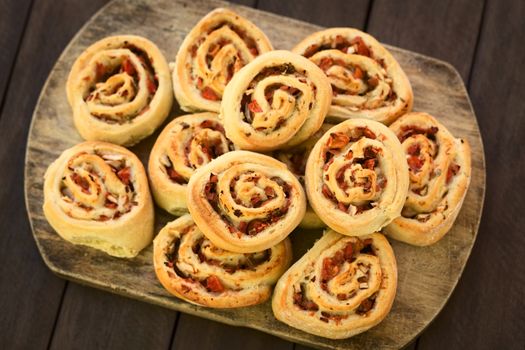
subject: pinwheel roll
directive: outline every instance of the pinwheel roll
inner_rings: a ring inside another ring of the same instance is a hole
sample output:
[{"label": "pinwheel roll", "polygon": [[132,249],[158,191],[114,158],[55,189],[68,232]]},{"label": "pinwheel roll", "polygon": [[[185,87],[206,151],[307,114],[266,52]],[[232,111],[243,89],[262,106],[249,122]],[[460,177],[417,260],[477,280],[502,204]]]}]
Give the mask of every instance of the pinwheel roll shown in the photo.
[{"label": "pinwheel roll", "polygon": [[306,189],[310,203],[317,214],[327,225],[336,231],[347,235],[356,236],[378,231],[400,215],[408,190],[408,170],[401,145],[394,133],[381,123],[364,119],[352,119],[339,124],[327,131],[315,145],[308,158],[306,170]]},{"label": "pinwheel roll", "polygon": [[341,118],[366,118],[389,124],[405,113],[412,109],[413,97],[411,86],[405,74],[396,60],[375,38],[361,31],[351,28],[331,28],[313,34],[306,38],[293,49],[293,52],[306,56],[315,63],[325,72],[332,86],[333,94],[332,104],[328,115]]},{"label": "pinwheel roll", "polygon": [[185,215],[166,225],[154,240],[154,263],[156,275],[163,286],[173,295],[191,303],[208,307],[221,308],[233,308],[253,305],[261,303],[268,299],[271,294],[272,286],[290,265],[292,254],[289,238],[270,248],[259,252],[247,254],[235,253],[218,248],[206,238],[193,221],[190,215]]},{"label": "pinwheel roll", "polygon": [[113,256],[122,257],[134,257],[151,242],[153,235],[154,212],[145,171],[140,161],[134,154],[122,147],[104,142],[84,142],[65,151],[50,165],[45,174],[44,191],[44,213],[47,220],[60,236],[71,243],[89,246],[103,251]]},{"label": "pinwheel roll", "polygon": [[232,151],[217,158],[205,166],[198,169],[190,179],[188,186],[188,209],[198,227],[213,244],[223,249],[240,253],[251,253],[270,248],[280,242],[297,226],[304,216],[306,204],[306,197],[300,183],[284,164],[271,157],[247,151]]},{"label": "pinwheel roll", "polygon": [[[326,123],[324,123],[320,129],[306,141],[295,147],[285,150],[278,150],[273,153],[274,157],[287,165],[288,169],[295,175],[304,187],[305,185],[305,173],[306,163],[311,150],[322,135],[334,125]],[[313,210],[310,205],[307,205],[305,216],[299,225],[300,227],[310,229],[321,228],[326,226]]]},{"label": "pinwheel roll", "polygon": [[269,40],[261,30],[252,23],[231,10],[220,8],[211,12],[199,21],[186,37],[180,47],[176,57],[175,68],[173,74],[173,80],[175,96],[182,109],[186,111],[208,111],[219,112],[221,99],[226,85],[240,69],[259,55],[272,50],[272,46]]},{"label": "pinwheel roll", "polygon": [[397,136],[402,144],[409,170],[409,189],[407,198],[400,217],[396,219],[383,230],[393,238],[413,245],[424,246],[434,243],[443,237],[451,228],[460,210],[470,182],[471,166],[470,146],[465,139],[455,139],[444,126],[431,116],[425,113],[408,113],[389,127]]},{"label": "pinwheel roll", "polygon": [[105,141],[121,145],[130,146],[151,134],[165,120],[172,106],[173,96],[169,67],[163,55],[156,45],[145,38],[129,35],[119,35],[105,38],[95,43],[85,50],[76,60],[70,72],[67,83],[67,96],[73,112],[75,126],[82,137],[87,140]]},{"label": "pinwheel roll", "polygon": [[187,194],[187,183],[196,169],[208,163],[215,158],[233,149],[233,144],[226,138],[224,128],[215,113],[202,113],[182,116],[175,119],[167,125],[158,138],[151,152],[148,167],[152,191],[156,202],[160,207],[175,215],[181,215],[187,212],[186,198]]},{"label": "pinwheel roll", "polygon": [[280,278],[275,288],[272,303],[273,313],[277,319],[291,326],[312,334],[333,339],[347,338],[367,330],[381,322],[390,310],[396,293],[397,279],[397,268],[393,250],[384,236],[376,233],[360,237],[347,237],[330,230]]},{"label": "pinwheel roll", "polygon": [[227,136],[239,147],[247,150],[266,151],[295,146],[306,140],[321,127],[331,102],[331,87],[325,75],[316,65],[303,57],[287,51],[273,51],[260,56],[242,69],[236,74],[226,88],[221,106],[220,118],[224,120]]}]

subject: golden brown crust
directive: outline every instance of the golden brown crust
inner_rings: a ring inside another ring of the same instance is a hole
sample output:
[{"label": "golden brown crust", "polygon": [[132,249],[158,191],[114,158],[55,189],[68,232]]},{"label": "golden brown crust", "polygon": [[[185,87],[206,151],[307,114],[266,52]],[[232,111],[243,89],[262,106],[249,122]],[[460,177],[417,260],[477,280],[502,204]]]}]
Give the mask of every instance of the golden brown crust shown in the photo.
[{"label": "golden brown crust", "polygon": [[189,211],[198,227],[217,247],[234,252],[247,253],[260,251],[273,246],[284,239],[299,223],[305,214],[306,198],[301,185],[295,176],[287,169],[286,165],[268,156],[246,151],[232,151],[221,156],[196,171],[189,181],[187,202]]},{"label": "golden brown crust", "polygon": [[163,286],[172,294],[191,303],[207,307],[222,308],[230,308],[248,306],[261,303],[268,299],[271,293],[272,286],[290,265],[292,254],[289,238],[266,250],[251,254],[242,254],[225,251],[213,245],[202,233],[194,223],[190,215],[185,215],[167,224],[154,239],[153,256],[156,275]]},{"label": "golden brown crust", "polygon": [[67,87],[68,100],[73,110],[74,122],[79,133],[84,139],[94,141],[104,141],[126,146],[131,146],[151,134],[167,117],[173,102],[173,94],[169,68],[164,56],[155,44],[144,38],[132,35],[120,35],[105,38],[91,45],[76,60],[68,76]]},{"label": "golden brown crust", "polygon": [[441,239],[451,228],[460,210],[470,182],[471,166],[471,157],[470,146],[466,140],[454,138],[444,125],[428,114],[413,112],[402,117],[389,127],[398,137],[402,143],[409,169],[409,191],[401,216],[383,229],[390,237],[413,245],[424,246],[432,244]]},{"label": "golden brown crust", "polygon": [[366,118],[389,124],[405,113],[411,111],[413,103],[413,95],[411,85],[399,64],[386,48],[370,35],[353,28],[330,28],[310,35],[297,45],[292,51],[305,56],[321,67],[330,80],[334,95],[328,116],[345,119],[352,118]]},{"label": "golden brown crust", "polygon": [[178,117],[168,124],[161,133],[154,144],[149,158],[148,169],[151,187],[156,203],[162,208],[175,215],[181,215],[187,212],[186,198],[187,194],[187,184],[192,174],[200,167],[208,163],[215,158],[234,149],[233,144],[226,138],[223,126],[215,113],[207,112],[206,113],[192,114]]},{"label": "golden brown crust", "polygon": [[272,309],[277,319],[291,326],[312,334],[333,339],[344,339],[365,331],[381,322],[389,312],[396,294],[397,280],[397,267],[393,250],[384,236],[376,233],[361,237],[349,237],[341,235],[329,229],[318,242],[279,279],[275,289],[272,301]]},{"label": "golden brown crust", "polygon": [[309,156],[306,169],[306,190],[310,204],[320,218],[330,227],[336,231],[346,235],[357,236],[378,231],[400,215],[408,188],[408,171],[401,145],[395,135],[384,125],[375,121],[364,119],[351,119],[337,125],[327,131],[316,144]]},{"label": "golden brown crust", "polygon": [[84,142],[64,151],[59,158],[50,165],[45,174],[44,191],[44,213],[48,221],[61,237],[75,244],[87,245],[103,251],[111,255],[121,257],[134,257],[151,242],[153,235],[154,212],[145,171],[140,161],[134,154],[122,147],[104,142]]},{"label": "golden brown crust", "polygon": [[272,50],[272,45],[264,33],[252,23],[231,10],[219,8],[212,11],[200,20],[185,38],[178,51],[173,74],[173,81],[175,96],[182,109],[186,111],[206,111],[219,112],[221,99],[226,85],[233,75],[241,68],[259,55]]},{"label": "golden brown crust", "polygon": [[284,50],[278,50],[261,55],[238,72],[229,83],[226,88],[221,106],[220,118],[224,121],[227,136],[241,149],[260,151],[267,151],[295,146],[306,140],[321,127],[331,102],[331,87],[325,75],[316,65],[303,57]]}]

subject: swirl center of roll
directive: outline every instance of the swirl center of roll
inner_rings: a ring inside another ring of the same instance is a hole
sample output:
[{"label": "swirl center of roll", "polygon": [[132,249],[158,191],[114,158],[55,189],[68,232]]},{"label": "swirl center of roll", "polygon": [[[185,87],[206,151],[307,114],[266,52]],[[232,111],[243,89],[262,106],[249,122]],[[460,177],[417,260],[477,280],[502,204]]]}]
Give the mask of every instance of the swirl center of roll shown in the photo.
[{"label": "swirl center of roll", "polygon": [[354,54],[347,54],[337,50],[324,50],[313,55],[310,59],[320,67],[326,74],[332,86],[334,96],[333,103],[351,108],[362,109],[374,109],[394,101],[397,96],[393,93],[392,80],[388,77],[384,68],[375,60],[365,56]]},{"label": "swirl center of roll", "polygon": [[235,233],[239,236],[246,235],[255,235],[279,221],[282,216],[286,214],[290,205],[291,186],[278,176],[273,174],[272,170],[257,164],[238,164],[232,166],[219,175],[212,174],[204,190],[208,201],[217,213],[221,214],[221,218],[225,221],[231,233]]},{"label": "swirl center of roll", "polygon": [[254,218],[263,218],[267,216],[267,213],[278,209],[284,205],[286,201],[286,195],[282,187],[273,179],[269,178],[267,174],[259,169],[249,170],[243,165],[238,165],[226,170],[219,179],[218,185],[219,193],[219,199],[222,207],[227,211],[233,213],[233,217],[237,217],[235,213]]},{"label": "swirl center of roll", "polygon": [[315,87],[291,64],[264,68],[251,82],[241,101],[241,110],[244,114],[243,120],[255,133],[269,133],[278,131],[284,135],[279,137],[291,138],[296,130],[300,129],[307,119],[310,111],[313,107],[315,100]]},{"label": "swirl center of roll", "polygon": [[375,206],[387,184],[386,172],[384,168],[386,164],[384,157],[387,152],[381,142],[375,139],[375,135],[369,129],[358,131],[361,135],[348,136],[344,133],[332,133],[327,144],[325,156],[325,164],[323,168],[323,178],[324,184],[322,190],[325,197],[337,203],[340,210],[353,214],[358,214]]},{"label": "swirl center of roll", "polygon": [[221,22],[209,29],[205,36],[200,39],[191,49],[192,65],[192,77],[196,82],[196,88],[199,90],[202,97],[208,100],[217,101],[221,99],[226,85],[231,79],[235,73],[259,54],[255,40],[249,36],[244,30],[230,23],[225,22]]},{"label": "swirl center of roll", "polygon": [[430,181],[430,178],[434,170],[434,158],[436,155],[436,144],[424,136],[419,134],[410,137],[405,140],[402,145],[405,152],[409,169],[410,179],[413,189],[420,189]]},{"label": "swirl center of roll", "polygon": [[320,311],[320,319],[326,321],[333,319],[337,321],[346,318],[353,313],[360,315],[364,315],[373,308],[376,296],[381,287],[383,277],[379,259],[375,253],[372,239],[360,240],[356,238],[347,238],[342,240],[322,253],[313,266],[311,272],[307,273],[302,281],[295,287],[294,304],[299,308],[306,311]]},{"label": "swirl center of roll", "polygon": [[77,219],[86,220],[106,221],[112,218],[115,219],[128,212],[136,205],[133,183],[133,172],[121,155],[107,154],[96,154],[80,153],[70,159],[64,172],[59,187],[62,196],[58,206],[69,216]]},{"label": "swirl center of roll", "polygon": [[186,184],[193,173],[200,167],[208,163],[212,160],[233,149],[232,143],[225,136],[224,128],[217,122],[210,120],[205,120],[197,125],[192,125],[185,123],[181,123],[179,128],[173,131],[172,142],[160,159],[165,168],[167,176],[174,182],[180,184]]},{"label": "swirl center of roll", "polygon": [[[194,224],[181,230],[172,231],[173,241],[165,248],[165,265],[172,269],[181,278],[198,283],[204,288],[211,292],[221,293],[227,290],[236,290],[240,288],[249,286],[249,284],[264,280],[264,274],[257,269],[273,266],[274,255],[272,251],[274,248],[251,254],[243,254],[226,251],[215,246],[197,229]],[[237,275],[244,275],[245,278],[241,279]]]},{"label": "swirl center of roll", "polygon": [[441,132],[437,126],[433,125],[424,126],[420,125],[408,125],[402,127],[398,136],[405,152],[410,176],[410,191],[402,213],[406,217],[412,217],[417,216],[418,220],[423,221],[430,219],[428,214],[436,210],[447,190],[447,185],[458,170],[457,165],[451,161],[456,156],[453,138],[445,132]]},{"label": "swirl center of roll", "polygon": [[150,59],[146,53],[132,45],[124,48],[106,50],[96,53],[85,68],[86,75],[82,78],[80,86],[87,108],[92,116],[110,123],[117,123],[121,124],[129,121],[148,110],[148,106],[158,87],[158,82]]}]

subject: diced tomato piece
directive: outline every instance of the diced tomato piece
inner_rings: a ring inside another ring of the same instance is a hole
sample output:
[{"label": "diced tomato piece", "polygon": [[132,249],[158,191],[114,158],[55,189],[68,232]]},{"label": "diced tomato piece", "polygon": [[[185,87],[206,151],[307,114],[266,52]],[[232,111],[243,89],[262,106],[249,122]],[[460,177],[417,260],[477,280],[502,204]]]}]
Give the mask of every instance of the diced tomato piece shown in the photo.
[{"label": "diced tomato piece", "polygon": [[130,167],[125,167],[117,172],[117,175],[122,182],[126,185],[128,185],[130,184],[130,180],[131,174]]},{"label": "diced tomato piece", "polygon": [[323,57],[319,63],[319,67],[323,70],[325,71],[333,65],[333,59],[328,57]]},{"label": "diced tomato piece", "polygon": [[416,172],[420,170],[424,163],[424,161],[418,157],[416,156],[410,156],[407,161],[408,161],[408,164],[411,170]]},{"label": "diced tomato piece", "polygon": [[201,92],[202,97],[208,100],[215,101],[216,101],[220,100],[219,96],[210,88],[209,87],[205,87]]},{"label": "diced tomato piece", "polygon": [[157,88],[157,87],[154,82],[153,82],[151,78],[148,77],[147,80],[147,87],[150,94],[154,94],[156,92]]},{"label": "diced tomato piece", "polygon": [[420,152],[420,145],[416,143],[415,143],[410,146],[409,147],[407,151],[408,154],[414,156],[418,156]]},{"label": "diced tomato piece", "polygon": [[363,72],[359,67],[355,67],[355,69],[353,73],[354,77],[357,79],[362,79],[364,77],[364,73]]},{"label": "diced tomato piece", "polygon": [[456,175],[459,171],[460,170],[460,166],[457,164],[454,163],[450,165],[448,169],[447,174],[446,182],[448,183],[451,181],[452,177]]},{"label": "diced tomato piece", "polygon": [[258,113],[262,112],[262,110],[260,106],[258,104],[256,100],[252,100],[248,105],[249,110],[254,113]]},{"label": "diced tomato piece", "polygon": [[123,71],[130,75],[130,76],[135,74],[136,72],[135,68],[129,59],[125,59],[122,63],[122,67]]},{"label": "diced tomato piece", "polygon": [[341,132],[337,132],[335,133],[331,133],[327,144],[328,148],[333,149],[338,149],[342,148],[347,145],[350,141],[350,137],[347,135]]},{"label": "diced tomato piece", "polygon": [[214,275],[210,275],[206,280],[206,288],[212,292],[218,293],[222,293],[225,289],[218,277]]},{"label": "diced tomato piece", "polygon": [[368,47],[360,36],[356,37],[351,41],[351,43],[352,45],[356,45],[356,52],[357,54],[365,56],[370,57],[370,51]]}]

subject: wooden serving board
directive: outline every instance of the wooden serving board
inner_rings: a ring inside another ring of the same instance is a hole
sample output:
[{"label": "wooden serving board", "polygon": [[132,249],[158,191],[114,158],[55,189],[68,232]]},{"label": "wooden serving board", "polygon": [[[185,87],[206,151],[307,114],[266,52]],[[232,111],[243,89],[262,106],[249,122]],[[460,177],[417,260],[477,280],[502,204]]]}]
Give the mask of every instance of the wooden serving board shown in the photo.
[{"label": "wooden serving board", "polygon": [[[392,241],[399,268],[399,279],[397,295],[391,312],[381,324],[364,333],[345,340],[331,340],[317,337],[289,327],[274,318],[269,302],[253,307],[225,310],[206,309],[179,300],[167,293],[156,279],[152,263],[152,250],[151,245],[134,259],[120,259],[111,257],[94,249],[73,245],[61,239],[43,217],[43,176],[47,167],[64,150],[82,141],[73,125],[72,112],[67,102],[65,90],[67,75],[76,57],[90,44],[108,35],[121,34],[137,34],[147,37],[156,43],[169,61],[173,61],[179,45],[186,34],[203,15],[217,7],[229,7],[250,19],[263,30],[277,49],[290,49],[305,36],[322,28],[314,25],[248,8],[217,1],[189,0],[169,0],[147,1],[115,0],[106,6],[83,27],[62,54],[49,76],[34,112],[26,153],[25,184],[26,205],[36,243],[45,262],[51,270],[64,278],[126,296],[232,325],[251,327],[289,340],[317,347],[334,349],[399,348],[409,343],[433,320],[449,298],[464,268],[477,234],[485,192],[485,170],[483,148],[477,123],[469,98],[459,74],[452,66],[444,62],[394,47],[388,47],[407,73],[415,93],[415,110],[429,112],[443,122],[455,136],[468,139],[472,148],[472,180],[462,209],[451,231],[439,242],[429,247],[419,248]],[[318,231],[297,230],[291,235],[296,259],[300,257],[322,233]],[[146,166],[150,150],[159,132],[132,148]],[[156,231],[174,218],[157,208]],[[183,114],[175,103],[170,119]]]}]

